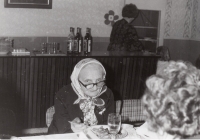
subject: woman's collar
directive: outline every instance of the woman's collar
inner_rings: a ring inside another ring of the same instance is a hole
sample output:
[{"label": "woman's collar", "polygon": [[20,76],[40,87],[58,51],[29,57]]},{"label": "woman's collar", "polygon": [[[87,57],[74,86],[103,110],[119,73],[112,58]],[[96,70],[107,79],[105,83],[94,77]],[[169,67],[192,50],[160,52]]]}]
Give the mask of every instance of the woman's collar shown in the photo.
[{"label": "woman's collar", "polygon": [[129,23],[131,23],[134,19],[135,18],[131,18],[125,17],[123,19],[127,21]]}]

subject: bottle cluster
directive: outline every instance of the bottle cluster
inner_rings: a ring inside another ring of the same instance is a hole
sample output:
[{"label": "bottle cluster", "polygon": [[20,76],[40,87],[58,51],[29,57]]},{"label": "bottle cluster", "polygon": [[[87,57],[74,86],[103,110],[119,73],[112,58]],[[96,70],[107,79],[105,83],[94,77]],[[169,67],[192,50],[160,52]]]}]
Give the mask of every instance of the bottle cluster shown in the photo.
[{"label": "bottle cluster", "polygon": [[75,28],[71,27],[70,27],[70,32],[68,36],[67,45],[67,53],[70,54],[78,54],[82,52],[84,52],[86,54],[90,53],[92,49],[92,41],[91,30],[90,28],[86,28],[86,33],[84,37],[82,36],[81,29],[80,27],[77,27],[77,31],[75,36]]}]

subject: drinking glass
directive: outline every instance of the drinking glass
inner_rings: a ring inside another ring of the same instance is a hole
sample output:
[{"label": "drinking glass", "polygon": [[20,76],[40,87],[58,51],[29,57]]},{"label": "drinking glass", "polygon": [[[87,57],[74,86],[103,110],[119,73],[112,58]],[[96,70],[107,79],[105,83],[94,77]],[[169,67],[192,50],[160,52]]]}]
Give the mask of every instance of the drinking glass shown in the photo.
[{"label": "drinking glass", "polygon": [[108,116],[108,125],[109,133],[111,134],[111,138],[114,139],[116,138],[116,134],[119,132],[121,125],[121,115],[116,113],[110,113]]},{"label": "drinking glass", "polygon": [[41,47],[42,46],[41,52],[42,54],[47,53],[47,43],[42,43]]},{"label": "drinking glass", "polygon": [[52,54],[53,52],[53,44],[51,43],[47,43],[47,50],[48,54]]}]

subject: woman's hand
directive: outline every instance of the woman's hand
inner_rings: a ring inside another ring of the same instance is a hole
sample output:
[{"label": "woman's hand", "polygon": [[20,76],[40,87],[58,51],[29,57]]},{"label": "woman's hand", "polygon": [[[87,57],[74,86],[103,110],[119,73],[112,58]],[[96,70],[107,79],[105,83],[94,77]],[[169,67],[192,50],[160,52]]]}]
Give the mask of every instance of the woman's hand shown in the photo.
[{"label": "woman's hand", "polygon": [[87,128],[87,127],[83,122],[82,124],[80,118],[76,117],[78,118],[76,118],[72,121],[70,122],[71,126],[71,128],[74,133],[79,132]]}]

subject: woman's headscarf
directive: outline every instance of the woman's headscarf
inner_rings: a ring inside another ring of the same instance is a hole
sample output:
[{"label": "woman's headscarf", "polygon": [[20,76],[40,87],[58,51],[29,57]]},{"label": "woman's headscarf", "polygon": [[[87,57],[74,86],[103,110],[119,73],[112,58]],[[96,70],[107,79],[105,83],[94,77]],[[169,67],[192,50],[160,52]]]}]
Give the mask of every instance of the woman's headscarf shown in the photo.
[{"label": "woman's headscarf", "polygon": [[[79,82],[78,79],[79,74],[83,67],[89,64],[93,64],[92,63],[100,65],[103,69],[103,71],[105,74],[103,78],[105,78],[106,74],[105,68],[103,66],[100,62],[95,59],[91,58],[87,58],[82,60],[76,64],[72,73],[71,78],[72,83],[71,84],[75,92],[78,96],[78,98],[79,99],[75,100],[74,104],[78,104],[79,103],[81,99],[87,99],[87,98],[83,92],[82,90]],[[96,98],[98,97],[107,90],[107,87],[105,86],[104,85],[103,89],[101,89],[100,93],[96,96],[92,98]]]}]

